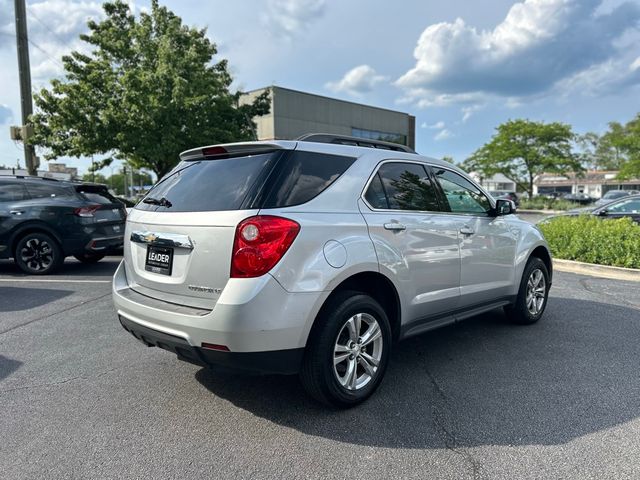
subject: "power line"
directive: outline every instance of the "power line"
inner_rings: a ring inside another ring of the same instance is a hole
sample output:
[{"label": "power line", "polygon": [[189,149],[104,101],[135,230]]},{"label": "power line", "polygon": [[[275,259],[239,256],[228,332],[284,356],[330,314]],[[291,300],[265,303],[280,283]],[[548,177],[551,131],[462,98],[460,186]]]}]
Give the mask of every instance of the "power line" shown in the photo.
[{"label": "power line", "polygon": [[73,48],[70,44],[68,40],[63,39],[59,34],[52,29],[34,13],[33,9],[28,5],[26,5],[27,9],[32,17],[42,25],[47,30],[60,40],[64,44],[71,49]]}]

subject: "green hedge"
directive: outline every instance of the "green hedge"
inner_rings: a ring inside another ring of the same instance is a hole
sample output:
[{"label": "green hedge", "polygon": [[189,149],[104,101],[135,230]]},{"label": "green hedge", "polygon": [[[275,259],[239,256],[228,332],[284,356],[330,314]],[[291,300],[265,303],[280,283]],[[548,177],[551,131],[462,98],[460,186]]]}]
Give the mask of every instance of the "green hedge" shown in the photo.
[{"label": "green hedge", "polygon": [[521,209],[544,210],[567,210],[582,207],[579,204],[562,199],[554,199],[543,197],[534,197],[530,199],[522,198],[519,207]]},{"label": "green hedge", "polygon": [[640,225],[636,224],[629,218],[625,218],[614,220],[607,220],[589,215],[557,217],[539,225],[549,244],[553,255],[558,258],[563,259],[580,261],[589,263],[634,268],[640,268]]}]

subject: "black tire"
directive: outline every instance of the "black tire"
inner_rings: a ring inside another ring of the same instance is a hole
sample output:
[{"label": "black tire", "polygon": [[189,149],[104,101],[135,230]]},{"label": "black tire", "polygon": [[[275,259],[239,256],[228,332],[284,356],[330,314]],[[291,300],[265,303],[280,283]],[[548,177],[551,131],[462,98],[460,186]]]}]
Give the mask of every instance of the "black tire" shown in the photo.
[{"label": "black tire", "polygon": [[81,253],[83,254],[74,255],[75,258],[79,261],[86,264],[94,264],[98,262],[106,256],[104,254],[90,253]]},{"label": "black tire", "polygon": [[19,268],[28,274],[35,275],[42,275],[51,274],[62,265],[64,258],[61,248],[55,239],[46,233],[34,232],[25,235],[19,239],[16,245],[14,259]]},{"label": "black tire", "polygon": [[[345,291],[338,294],[323,307],[310,333],[300,374],[301,381],[308,394],[317,400],[331,406],[344,408],[356,405],[367,399],[376,389],[382,380],[390,357],[392,341],[390,324],[384,309],[371,297],[363,293],[352,291]],[[376,331],[373,320],[379,327],[381,336],[366,344],[351,342],[347,324],[350,319],[355,319],[360,313],[359,320],[353,320],[363,325],[356,337],[360,340],[368,340],[367,333],[371,327],[371,333]],[[349,357],[334,367],[337,342],[352,343],[357,352],[354,356],[344,350]],[[338,378],[340,370],[344,369],[344,380],[348,377],[349,365],[355,365],[355,378],[351,377],[354,382],[354,390],[344,386]],[[378,356],[378,366],[372,374],[364,366],[373,367]],[[360,387],[355,384],[362,381]],[[341,340],[345,334],[345,340]]]},{"label": "black tire", "polygon": [[[511,322],[522,325],[527,325],[535,323],[541,318],[546,308],[548,299],[548,295],[550,287],[548,270],[544,262],[540,259],[536,257],[531,257],[525,267],[521,281],[519,291],[515,303],[504,308],[506,314]],[[534,293],[539,289],[533,288],[533,293],[535,305],[530,303],[527,295],[532,291],[532,287],[529,282],[533,274],[538,271],[542,274],[544,282],[544,292]],[[538,307],[538,299],[542,299],[541,305]]]}]

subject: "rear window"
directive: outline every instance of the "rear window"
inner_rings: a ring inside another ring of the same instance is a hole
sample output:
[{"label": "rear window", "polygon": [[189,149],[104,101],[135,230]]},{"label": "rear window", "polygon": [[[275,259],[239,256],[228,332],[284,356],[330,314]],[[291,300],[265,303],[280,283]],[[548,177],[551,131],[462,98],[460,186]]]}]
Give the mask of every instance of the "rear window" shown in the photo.
[{"label": "rear window", "polygon": [[266,198],[262,206],[264,208],[271,208],[291,206],[305,203],[315,197],[328,187],[353,164],[356,158],[321,153],[298,151],[293,151],[279,163],[277,170],[270,180]]},{"label": "rear window", "polygon": [[90,202],[101,204],[111,204],[118,203],[117,199],[109,193],[107,189],[102,187],[86,186],[82,185],[76,187],[76,191],[85,199]]},{"label": "rear window", "polygon": [[146,198],[159,200],[164,198],[170,202],[170,207],[141,203],[137,204],[136,209],[167,211],[173,212],[180,211],[217,211],[256,208],[272,208],[298,205],[309,201],[328,187],[354,162],[356,158],[299,151],[275,152],[219,159],[188,161],[181,164],[150,191]]},{"label": "rear window", "polygon": [[236,210],[241,208],[256,183],[268,166],[279,154],[275,153],[262,154],[209,160],[200,160],[184,162],[175,169],[174,173],[170,174],[151,189],[146,198],[160,199],[165,198],[171,203],[170,207],[161,206],[139,202],[134,208],[144,210],[155,210],[175,212],[184,212]]}]

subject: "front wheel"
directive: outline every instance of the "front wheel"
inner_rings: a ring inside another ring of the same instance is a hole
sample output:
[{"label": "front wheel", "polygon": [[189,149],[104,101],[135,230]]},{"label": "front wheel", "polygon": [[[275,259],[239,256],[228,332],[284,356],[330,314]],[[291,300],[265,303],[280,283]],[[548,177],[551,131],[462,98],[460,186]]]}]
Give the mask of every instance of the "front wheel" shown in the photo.
[{"label": "front wheel", "polygon": [[384,309],[370,296],[357,292],[344,292],[339,294],[324,307],[311,331],[300,375],[305,390],[314,398],[328,405],[340,407],[348,407],[360,403],[370,396],[382,381],[390,355],[392,339],[390,325]]},{"label": "front wheel", "polygon": [[548,269],[543,261],[536,257],[531,257],[524,270],[518,295],[514,304],[504,308],[508,318],[513,322],[519,324],[531,324],[537,322],[542,316],[546,307],[550,286]]}]

